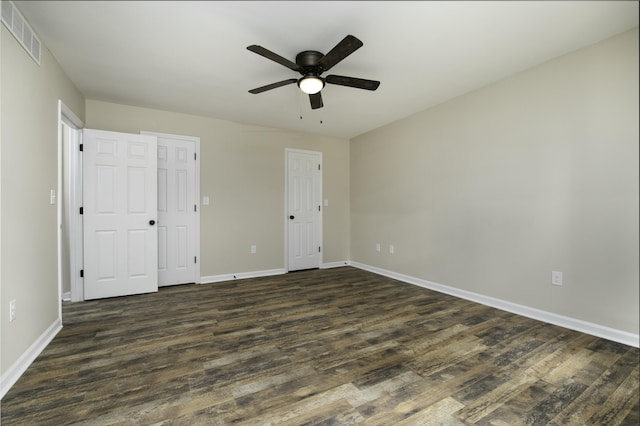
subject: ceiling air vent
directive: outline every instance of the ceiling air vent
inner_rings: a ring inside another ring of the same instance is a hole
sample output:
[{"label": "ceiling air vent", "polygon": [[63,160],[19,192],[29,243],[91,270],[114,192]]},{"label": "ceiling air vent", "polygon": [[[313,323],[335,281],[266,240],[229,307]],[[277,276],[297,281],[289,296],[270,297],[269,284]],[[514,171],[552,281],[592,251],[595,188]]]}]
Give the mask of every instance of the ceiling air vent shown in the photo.
[{"label": "ceiling air vent", "polygon": [[2,22],[35,61],[40,66],[41,50],[41,42],[12,1],[5,1],[7,0],[1,2],[2,6],[1,15]]}]

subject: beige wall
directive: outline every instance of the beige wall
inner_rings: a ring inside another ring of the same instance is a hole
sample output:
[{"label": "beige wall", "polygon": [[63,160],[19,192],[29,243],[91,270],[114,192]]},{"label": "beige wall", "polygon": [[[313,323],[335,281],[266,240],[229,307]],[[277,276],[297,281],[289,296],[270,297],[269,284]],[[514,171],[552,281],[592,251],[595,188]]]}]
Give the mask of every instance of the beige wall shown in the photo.
[{"label": "beige wall", "polygon": [[[639,235],[638,34],[638,29],[556,59],[502,81],[353,139],[351,146],[351,186],[352,260],[414,277],[636,334],[638,334]],[[550,285],[551,270],[564,272],[564,286]],[[388,244],[395,244],[395,255],[388,253]],[[375,243],[383,244],[382,252],[375,252]]]},{"label": "beige wall", "polygon": [[[43,46],[40,67],[33,61],[4,26],[1,26],[1,143],[2,147],[1,168],[1,278],[0,291],[2,311],[1,326],[1,374],[5,373],[16,361],[58,318],[57,243],[57,206],[49,204],[49,191],[57,188],[57,157],[58,99],[62,100],[81,119],[84,115],[84,98],[65,75],[49,51]],[[13,298],[17,301],[17,319],[10,323],[5,309]]]},{"label": "beige wall", "polygon": [[[323,223],[324,263],[349,260],[349,141],[345,140],[268,128],[245,125],[223,120],[87,100],[86,105],[86,124],[88,128],[135,133],[149,131],[201,137],[201,196],[208,195],[212,204],[201,207],[201,273],[202,277],[285,268],[284,241],[285,230],[284,191],[285,147],[323,152],[323,198],[329,200],[329,206],[324,208]],[[250,254],[250,247],[254,243],[257,247],[257,254]]]}]

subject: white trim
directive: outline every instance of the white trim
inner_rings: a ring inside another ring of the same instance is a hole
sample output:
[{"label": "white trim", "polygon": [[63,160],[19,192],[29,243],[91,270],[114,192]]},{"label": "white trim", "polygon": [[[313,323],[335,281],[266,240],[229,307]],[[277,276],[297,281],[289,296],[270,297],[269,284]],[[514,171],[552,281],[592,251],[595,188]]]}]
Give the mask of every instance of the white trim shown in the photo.
[{"label": "white trim", "polygon": [[[57,213],[57,250],[58,272],[58,310],[59,320],[62,321],[62,284],[62,233],[67,231],[72,239],[69,255],[70,259],[70,272],[71,280],[70,284],[71,298],[75,300],[83,300],[83,281],[78,275],[83,263],[82,252],[82,219],[78,210],[82,201],[81,182],[81,157],[79,151],[73,151],[69,152],[70,170],[73,190],[69,195],[71,207],[76,213],[74,223],[70,223],[70,229],[63,231],[63,207],[64,199],[63,176],[63,156],[64,152],[63,145],[62,124],[63,122],[73,129],[77,138],[74,144],[78,146],[81,142],[81,129],[84,125],[83,121],[59,98],[58,103],[58,124],[57,128],[58,152]],[[79,232],[80,238],[76,238]]]},{"label": "white trim", "polygon": [[62,299],[63,277],[63,258],[62,254],[63,240],[63,205],[64,201],[63,190],[63,146],[64,142],[63,133],[63,115],[62,100],[58,100],[57,147],[57,203],[56,208],[57,216],[56,223],[57,227],[56,231],[57,235],[57,275],[58,293],[57,297],[58,309],[58,320],[62,321]]},{"label": "white trim", "polygon": [[43,351],[59,332],[62,328],[62,322],[57,318],[45,331],[6,371],[0,378],[0,398],[3,398],[8,391],[17,381],[38,356]]},{"label": "white trim", "polygon": [[[284,157],[285,172],[284,189],[284,260],[285,270],[289,272],[289,246],[288,231],[289,227],[288,198],[289,177],[288,156],[289,153],[300,153],[318,156],[320,168],[319,191],[319,201],[322,206],[323,192],[323,177],[324,173],[323,156],[323,152],[290,148],[285,148]],[[324,207],[321,207],[322,210],[319,216],[319,244],[321,248],[318,261],[319,268],[323,263],[324,248],[323,239],[323,225]]]},{"label": "white trim", "polygon": [[84,270],[84,257],[83,216],[79,213],[79,209],[83,204],[83,157],[80,151],[80,146],[83,142],[83,132],[80,128],[75,133],[76,138],[73,143],[73,147],[70,153],[71,175],[72,182],[71,207],[75,219],[72,225],[72,229],[74,245],[73,253],[69,253],[72,257],[70,291],[71,289],[71,301],[75,302],[84,300],[84,278],[80,276],[80,270]]},{"label": "white trim", "polygon": [[241,279],[254,278],[286,274],[287,270],[283,268],[279,269],[275,269],[258,271],[245,272],[232,274],[224,274],[212,276],[204,276],[200,278],[200,284],[207,284]]},{"label": "white trim", "polygon": [[380,268],[352,261],[351,266],[411,284],[471,301],[530,318],[570,329],[638,348],[640,344],[639,335],[611,328],[597,324],[557,314],[495,298],[451,287],[421,279],[401,274]]},{"label": "white trim", "polygon": [[76,127],[76,128],[80,129],[85,126],[82,121],[70,108],[66,106],[62,100],[59,100],[59,106],[61,114],[60,114],[65,122],[72,127]]},{"label": "white trim", "polygon": [[200,234],[201,210],[200,177],[200,161],[201,157],[200,150],[200,137],[171,134],[147,131],[140,131],[140,134],[160,137],[177,139],[185,141],[190,141],[195,143],[196,162],[195,169],[195,186],[194,190],[195,194],[196,211],[195,230],[195,239],[194,243],[195,247],[195,255],[197,259],[195,266],[194,277],[195,283],[198,284],[201,282],[201,266]]},{"label": "white trim", "polygon": [[346,261],[340,261],[324,263],[320,265],[320,269],[326,269],[342,267],[351,265],[350,261],[344,260]]},{"label": "white trim", "polygon": [[64,292],[62,295],[62,301],[71,301],[71,292]]}]

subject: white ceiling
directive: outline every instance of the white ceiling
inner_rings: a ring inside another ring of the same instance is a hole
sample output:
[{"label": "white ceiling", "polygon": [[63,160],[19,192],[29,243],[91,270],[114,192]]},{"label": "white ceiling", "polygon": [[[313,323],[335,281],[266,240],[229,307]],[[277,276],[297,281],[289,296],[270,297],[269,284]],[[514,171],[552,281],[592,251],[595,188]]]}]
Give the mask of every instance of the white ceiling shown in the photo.
[{"label": "white ceiling", "polygon": [[[638,1],[406,1],[314,1],[235,1],[15,1],[17,5],[85,98],[219,118],[240,122],[350,138],[481,87],[558,56],[638,26]],[[323,90],[324,109],[310,110],[309,101],[294,84],[255,95],[247,90],[300,75],[245,48],[256,43],[294,62],[296,54],[306,49],[327,52],[349,33],[363,40],[364,46],[331,69],[329,73],[382,81],[379,89],[374,92],[328,84]]]}]

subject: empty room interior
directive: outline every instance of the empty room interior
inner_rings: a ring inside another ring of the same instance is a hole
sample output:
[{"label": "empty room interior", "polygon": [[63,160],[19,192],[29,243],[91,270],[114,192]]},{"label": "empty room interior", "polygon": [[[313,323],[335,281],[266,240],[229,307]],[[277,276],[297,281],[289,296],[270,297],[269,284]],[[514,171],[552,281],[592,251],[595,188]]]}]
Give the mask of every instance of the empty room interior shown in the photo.
[{"label": "empty room interior", "polygon": [[639,425],[639,277],[639,42],[637,1],[281,1],[192,2],[188,1],[2,1],[0,76],[0,324],[1,424],[476,425]]}]

